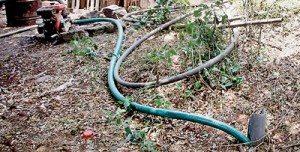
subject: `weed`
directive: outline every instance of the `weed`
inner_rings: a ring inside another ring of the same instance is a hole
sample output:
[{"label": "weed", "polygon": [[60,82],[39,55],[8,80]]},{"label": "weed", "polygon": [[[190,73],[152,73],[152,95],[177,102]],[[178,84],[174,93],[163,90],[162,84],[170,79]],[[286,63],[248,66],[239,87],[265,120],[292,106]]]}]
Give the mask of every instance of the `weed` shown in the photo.
[{"label": "weed", "polygon": [[155,99],[155,102],[157,106],[162,106],[166,109],[169,109],[169,107],[171,104],[171,102],[167,101],[163,98],[157,98],[159,99]]},{"label": "weed", "polygon": [[135,23],[134,27],[137,29],[143,26],[150,26],[154,24],[161,24],[165,22],[169,19],[171,15],[171,11],[173,8],[173,6],[183,6],[187,4],[189,5],[189,1],[187,0],[171,0],[173,1],[167,0],[159,0],[161,1],[157,1],[157,5],[154,8],[156,9],[152,9],[147,12],[142,18],[140,22]]},{"label": "weed", "polygon": [[268,62],[269,60],[269,56],[267,55],[268,49],[264,48],[265,49],[260,49],[254,50],[253,49],[252,54],[255,59],[255,63],[259,65],[260,64],[265,63],[263,62]]},{"label": "weed", "polygon": [[[123,103],[124,102],[119,102],[124,105],[125,109],[117,108],[118,109],[114,112],[108,112],[108,120],[111,122],[115,122],[119,129],[121,129],[126,135],[125,143],[121,143],[120,146],[123,146],[124,144],[129,142],[134,145],[139,145],[141,149],[141,151],[151,151],[155,152],[156,151],[155,148],[154,143],[148,139],[146,137],[145,129],[141,129],[131,128],[130,126],[132,122],[132,117],[133,119],[134,115],[131,115],[129,118],[128,115],[132,110],[130,106],[130,102],[132,101],[132,97],[126,97],[127,99],[127,101]],[[149,122],[147,122],[145,126],[149,126]],[[127,115],[127,117],[124,121],[124,119]]]},{"label": "weed", "polygon": [[180,93],[180,96],[183,98],[185,102],[192,100],[194,100],[195,99],[194,92],[193,90],[185,90],[185,91]]},{"label": "weed", "polygon": [[250,18],[264,19],[271,18],[286,18],[288,17],[291,10],[290,10],[282,5],[281,3],[289,3],[285,0],[276,0],[272,1],[258,0],[243,0],[241,1],[236,1],[237,3],[242,2],[242,4],[240,10],[244,12],[244,16],[245,15]]},{"label": "weed", "polygon": [[175,87],[176,89],[181,90],[183,85],[181,84],[183,83],[178,83]]},{"label": "weed", "polygon": [[77,55],[87,57],[94,58],[96,57],[95,50],[99,49],[98,48],[97,44],[95,43],[93,39],[87,36],[83,36],[83,37],[78,36],[78,34],[75,34],[73,38],[74,39],[70,41],[70,46],[72,47],[72,51],[71,52],[75,55]]},{"label": "weed", "polygon": [[[168,67],[171,62],[171,56],[180,53],[186,55],[181,64],[181,66],[189,70],[194,68],[206,62],[220,54],[225,48],[228,44],[228,38],[230,35],[231,31],[229,31],[224,28],[220,28],[216,25],[223,24],[228,24],[228,17],[222,9],[221,5],[223,2],[222,0],[218,0],[214,6],[209,6],[205,4],[200,4],[197,9],[194,13],[194,18],[186,20],[187,24],[185,29],[179,32],[179,37],[180,43],[172,48],[166,46],[159,50],[155,49],[150,53],[146,55],[147,62],[155,65],[157,70],[158,68],[163,66],[157,66],[160,65],[164,65],[164,67]],[[213,88],[218,86],[225,90],[233,86],[239,86],[243,79],[237,75],[241,68],[236,60],[228,57],[220,63],[213,66],[201,72],[203,79]],[[194,88],[199,90],[201,87],[201,82],[197,80],[196,81]],[[156,78],[158,82],[160,76],[160,72],[156,72]],[[187,92],[185,96],[189,98],[193,98],[192,97],[191,93]],[[167,1],[161,1],[161,5],[169,5]],[[174,47],[175,48],[183,52],[175,51]],[[178,86],[175,88],[179,89],[182,88]]]},{"label": "weed", "polygon": [[[183,67],[187,67],[187,69],[191,69],[192,67],[196,67],[213,58],[220,54],[224,50],[226,45],[227,45],[226,38],[229,32],[225,29],[216,27],[219,23],[226,24],[228,23],[228,16],[224,12],[219,10],[221,6],[218,6],[224,1],[219,1],[216,3],[217,7],[210,7],[204,4],[199,5],[198,10],[194,12],[195,20],[189,23],[186,27],[185,31],[182,31],[179,35],[180,43],[178,47],[182,50],[186,57],[185,61],[182,62]],[[209,68],[202,71],[201,74],[204,80],[208,82],[212,88],[219,86],[225,90],[233,86],[234,85],[238,86],[242,83],[243,78],[236,76],[241,69],[241,67],[237,61],[237,60],[226,57],[223,61]],[[196,80],[194,88],[199,90],[201,87],[201,82]],[[192,97],[191,93],[187,92],[185,96]],[[186,41],[188,37],[189,41]]]},{"label": "weed", "polygon": [[202,86],[200,81],[196,81],[195,84],[195,89],[199,90],[200,88],[201,90],[201,86]]},{"label": "weed", "polygon": [[156,49],[154,49],[150,54],[149,52],[146,56],[146,58],[150,63],[157,64],[158,64],[160,60],[167,61],[167,65],[169,65],[171,62],[171,58],[172,56],[177,54],[175,50],[167,47],[165,45],[161,51],[159,51]]},{"label": "weed", "polygon": [[[259,11],[255,13],[254,12],[254,17],[256,17],[260,19],[273,18],[280,18],[287,17],[287,13],[284,12],[287,12],[286,8],[283,7],[278,4],[278,2],[281,0],[276,0],[272,3],[268,1],[261,1],[257,7],[258,7]],[[254,5],[253,7],[255,7]]]}]

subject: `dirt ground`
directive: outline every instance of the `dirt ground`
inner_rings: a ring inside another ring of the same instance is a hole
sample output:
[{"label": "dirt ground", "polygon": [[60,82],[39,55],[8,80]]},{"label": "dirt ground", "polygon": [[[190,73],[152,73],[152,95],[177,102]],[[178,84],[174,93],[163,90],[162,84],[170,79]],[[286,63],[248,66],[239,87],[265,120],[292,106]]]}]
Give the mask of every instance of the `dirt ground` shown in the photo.
[{"label": "dirt ground", "polygon": [[[109,63],[107,58],[99,57],[94,59],[72,55],[69,43],[54,45],[48,42],[40,42],[30,36],[36,32],[31,31],[0,39],[0,151],[133,151],[140,151],[142,146],[126,141],[126,133],[122,127],[111,120],[110,113],[115,113],[118,108],[123,108],[110,94],[107,84],[107,71]],[[247,134],[248,120],[251,113],[263,108],[267,108],[267,130],[266,141],[256,149],[260,151],[300,151],[300,26],[299,14],[295,14],[281,24],[261,26],[261,42],[259,47],[259,26],[248,28],[241,28],[239,47],[230,55],[240,60],[242,67],[240,74],[244,79],[240,89],[234,88],[225,91],[217,88],[212,89],[203,84],[202,88],[193,92],[193,97],[186,97],[181,94],[190,89],[194,83],[195,79],[188,79],[168,85],[152,88],[133,89],[119,86],[121,90],[126,96],[130,96],[137,102],[154,106],[153,95],[163,96],[171,102],[170,109],[200,114],[225,122]],[[189,122],[152,116],[137,112],[125,115],[122,119],[131,118],[130,128],[144,131],[148,140],[154,143],[154,147],[160,151],[243,151],[249,148],[236,143],[236,139],[221,131],[202,125]],[[150,41],[146,42],[127,59],[121,70],[121,74],[126,80],[143,81],[154,80],[155,76],[149,71],[150,67],[142,62],[147,53],[155,47],[159,48],[165,36],[164,34],[159,34]],[[98,46],[97,55],[110,56],[115,46],[116,33],[104,34],[93,37]],[[126,32],[124,48],[128,47],[133,42],[148,31],[143,30],[133,33],[129,26]],[[85,140],[81,137],[83,130],[93,129],[95,135],[91,140]],[[170,69],[161,69],[162,77],[168,77]],[[176,89],[177,83],[183,83],[182,89]],[[2,32],[10,29],[1,28]]]}]

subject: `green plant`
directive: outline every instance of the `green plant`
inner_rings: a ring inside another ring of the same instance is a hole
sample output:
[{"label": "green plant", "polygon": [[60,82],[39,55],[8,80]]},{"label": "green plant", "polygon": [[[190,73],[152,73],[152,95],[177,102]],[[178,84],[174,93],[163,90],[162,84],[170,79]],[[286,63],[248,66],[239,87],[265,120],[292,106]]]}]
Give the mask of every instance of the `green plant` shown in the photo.
[{"label": "green plant", "polygon": [[[289,15],[292,11],[293,7],[289,8],[285,5],[282,5],[282,3],[292,3],[290,0],[289,2],[286,0],[274,0],[270,1],[260,0],[244,0],[240,1],[234,1],[234,3],[241,3],[240,6],[241,6],[240,10],[245,13],[242,14],[250,18],[266,19],[269,18],[285,18],[289,16]],[[294,5],[289,5],[292,6]]]},{"label": "green plant", "polygon": [[[228,16],[221,9],[221,5],[224,1],[217,1],[214,8],[204,4],[200,4],[194,14],[195,19],[187,25],[185,31],[183,31],[179,34],[180,44],[179,48],[182,50],[186,57],[185,61],[182,62],[183,66],[187,67],[189,69],[198,66],[207,61],[215,57],[221,53],[225,48],[228,43],[226,39],[231,31],[229,31],[223,28],[218,28],[218,24],[228,24]],[[233,58],[229,56],[219,63],[209,68],[202,71],[201,75],[206,82],[213,88],[219,86],[223,89],[226,90],[234,85],[239,86],[244,78],[237,76],[237,75],[241,68],[237,59]],[[201,87],[201,81],[196,81],[194,88],[199,90]],[[192,97],[190,93],[185,93],[185,96]],[[189,40],[187,43],[187,37]]]},{"label": "green plant", "polygon": [[[185,54],[192,54],[192,61],[193,60],[197,60],[201,61],[200,57],[205,59],[203,60],[207,60],[214,56],[215,56],[219,53],[218,51],[223,48],[225,40],[224,39],[224,28],[219,28],[216,26],[220,23],[225,24],[228,22],[228,16],[224,12],[216,10],[216,7],[210,7],[204,4],[202,4],[198,6],[198,9],[194,13],[195,21],[190,22],[186,27],[185,33],[186,32],[190,40],[186,44],[188,45],[183,45],[184,47]],[[186,36],[181,33],[179,38],[182,40],[186,40]],[[201,52],[202,56],[197,56],[193,55],[193,54]]]},{"label": "green plant", "polygon": [[[119,125],[120,129],[124,129],[122,130],[125,131],[126,135],[125,143],[128,142],[129,142],[134,145],[139,145],[141,149],[141,151],[147,151],[156,152],[156,150],[153,142],[146,138],[145,132],[144,129],[138,130],[135,128],[131,129],[130,126],[132,119],[133,116],[128,118],[123,122],[122,121],[121,117],[124,117],[126,109],[120,109],[118,108],[115,115],[118,116],[114,119],[116,119],[116,124]],[[111,111],[108,116],[112,118],[114,115]],[[123,146],[124,142],[120,145]]]},{"label": "green plant", "polygon": [[181,84],[183,83],[178,83],[175,87],[176,89],[181,90],[183,85]]},{"label": "green plant", "polygon": [[[208,78],[210,83],[210,86],[213,87],[219,86],[223,89],[226,90],[234,85],[236,85],[238,88],[239,86],[243,80],[243,77],[237,76],[236,75],[237,72],[240,71],[241,68],[239,64],[235,63],[232,65],[229,64],[230,61],[225,62],[221,63],[221,66],[215,66],[207,70],[205,74],[205,78]],[[227,60],[229,60],[228,58]]]},{"label": "green plant", "polygon": [[[165,22],[170,19],[171,13],[171,11],[175,8],[173,7],[183,7],[184,5],[188,5],[190,4],[188,0],[162,0],[158,1],[156,6],[152,9],[148,11],[147,12],[142,18],[141,21],[134,24],[134,27],[137,29],[143,26],[150,26],[154,24],[160,24]],[[180,8],[182,9],[184,8]]]},{"label": "green plant", "polygon": [[[167,68],[171,62],[171,56],[178,53],[182,53],[186,56],[182,61],[182,66],[189,70],[198,66],[202,64],[219,55],[225,48],[228,44],[230,39],[230,33],[233,32],[217,25],[221,24],[228,24],[228,17],[222,9],[223,0],[218,0],[213,6],[209,6],[205,4],[200,4],[194,12],[194,18],[186,20],[186,28],[179,32],[179,38],[180,42],[176,46],[168,47],[164,46],[161,50],[154,49],[150,54],[149,52],[146,56],[147,62],[155,65],[157,70],[162,65],[166,65]],[[244,78],[238,76],[240,68],[237,58],[226,57],[226,59],[219,63],[205,70],[200,73],[203,78],[212,88],[216,88],[218,86],[225,90],[233,86],[239,86]],[[202,86],[200,81],[196,80],[194,88],[199,90]],[[184,96],[189,98],[193,98],[190,92],[186,92]],[[156,78],[158,82],[160,76],[160,72],[156,72]],[[169,4],[165,0],[160,4],[165,5]],[[182,50],[182,52],[178,51],[177,52],[172,48],[175,48],[178,50]],[[178,86],[175,88],[179,89],[182,88]]]},{"label": "green plant", "polygon": [[196,81],[195,84],[195,89],[200,89],[201,87],[202,86],[200,81]]},{"label": "green plant", "polygon": [[[130,128],[132,121],[132,117],[133,119],[134,115],[128,116],[132,110],[130,106],[130,102],[132,101],[132,97],[125,97],[128,99],[127,102],[123,103],[125,109],[117,108],[118,109],[114,112],[110,111],[106,114],[108,114],[108,120],[111,122],[115,122],[119,129],[126,134],[126,138],[124,143],[119,144],[119,146],[123,146],[125,143],[129,142],[134,145],[139,145],[141,149],[141,151],[147,151],[156,152],[155,147],[153,142],[146,138],[146,134],[145,129]],[[146,122],[146,127],[149,126],[149,122]]]},{"label": "green plant", "polygon": [[162,106],[166,109],[170,109],[169,108],[171,104],[171,102],[167,101],[163,98],[157,98],[159,99],[155,99],[155,102],[157,106]]},{"label": "green plant", "polygon": [[156,152],[156,150],[154,146],[154,143],[148,139],[147,139],[144,131],[142,130],[135,130],[137,129],[130,130],[130,128],[127,124],[125,127],[126,134],[127,132],[128,136],[127,134],[127,140],[132,142],[132,144],[137,145],[139,145],[141,147],[141,151],[147,151]]},{"label": "green plant", "polygon": [[261,49],[253,50],[251,54],[252,54],[255,59],[255,63],[257,64],[261,64],[265,62],[269,61],[269,57],[267,53],[269,50],[266,48]]},{"label": "green plant", "polygon": [[185,90],[185,91],[180,93],[180,95],[185,101],[194,100],[195,99],[194,92],[193,90]]},{"label": "green plant", "polygon": [[157,64],[159,63],[159,60],[167,61],[167,65],[169,65],[171,62],[171,58],[172,56],[177,54],[175,50],[167,47],[165,45],[161,51],[159,51],[156,49],[154,49],[150,54],[149,52],[146,56],[146,58],[150,63]]},{"label": "green plant", "polygon": [[96,57],[95,50],[99,49],[98,48],[97,44],[95,43],[93,39],[87,36],[83,36],[81,37],[77,35],[79,34],[75,34],[73,38],[74,39],[70,41],[70,45],[72,48],[71,52],[75,55],[77,55],[87,57],[94,58]]},{"label": "green plant", "polygon": [[286,16],[287,14],[287,9],[278,4],[278,1],[280,0],[277,0],[273,3],[271,3],[267,1],[262,1],[260,4],[260,9],[261,11],[254,15],[256,15],[259,16],[257,17],[261,19],[270,18],[281,18]]},{"label": "green plant", "polygon": [[172,55],[176,55],[177,54],[174,49],[169,48],[165,46],[164,46],[162,50],[160,51],[159,51],[156,49],[154,49],[150,54],[149,52],[146,56],[147,61],[150,62],[150,63],[155,65],[155,71],[154,71],[156,75],[156,81],[157,85],[159,84],[159,80],[160,74],[158,70],[159,69],[159,65],[161,62],[159,61],[162,61],[167,60],[166,64],[167,68],[171,62],[171,57]]}]

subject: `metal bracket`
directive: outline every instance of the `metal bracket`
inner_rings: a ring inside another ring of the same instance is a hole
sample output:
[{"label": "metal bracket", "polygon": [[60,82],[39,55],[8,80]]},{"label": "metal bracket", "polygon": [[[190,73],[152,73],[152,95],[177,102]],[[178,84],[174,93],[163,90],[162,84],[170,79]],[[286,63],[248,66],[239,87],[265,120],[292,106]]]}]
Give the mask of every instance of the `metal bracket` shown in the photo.
[{"label": "metal bracket", "polygon": [[248,128],[248,137],[252,142],[250,146],[252,146],[254,147],[264,142],[265,137],[266,123],[266,110],[264,109],[257,113],[253,113],[250,117]]}]

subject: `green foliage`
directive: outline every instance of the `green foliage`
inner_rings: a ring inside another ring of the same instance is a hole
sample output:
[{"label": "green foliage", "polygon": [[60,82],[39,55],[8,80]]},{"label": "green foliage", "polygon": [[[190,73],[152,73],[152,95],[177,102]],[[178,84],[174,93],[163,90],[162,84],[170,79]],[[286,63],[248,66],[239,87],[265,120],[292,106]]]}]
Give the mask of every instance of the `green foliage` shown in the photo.
[{"label": "green foliage", "polygon": [[[146,138],[146,134],[144,130],[144,129],[139,130],[135,128],[130,128],[130,126],[132,122],[132,116],[124,120],[124,117],[128,114],[125,109],[118,108],[115,112],[108,112],[108,116],[110,121],[116,120],[115,121],[115,122],[119,127],[126,135],[125,143],[129,142],[134,145],[139,145],[141,149],[141,151],[149,151],[156,152],[155,147],[153,142]],[[121,143],[120,146],[123,146],[124,143]]]},{"label": "green foliage", "polygon": [[[186,56],[186,60],[191,62],[183,62],[184,66],[188,66],[188,69],[192,67],[189,66],[195,67],[200,65],[206,62],[220,54],[225,48],[228,44],[226,38],[226,34],[232,31],[226,32],[225,28],[218,28],[217,25],[221,23],[226,25],[228,22],[228,16],[222,11],[220,5],[224,1],[216,1],[216,7],[211,7],[204,4],[200,4],[197,9],[194,13],[195,20],[189,23],[186,27],[185,32],[180,32],[179,38],[181,41],[180,48]],[[238,86],[242,83],[243,78],[236,76],[241,67],[237,61],[228,57],[221,62],[201,72],[201,74],[205,81],[213,88],[218,86],[225,90],[235,85]],[[199,90],[201,87],[201,81],[196,81],[194,88]],[[187,91],[184,95],[188,97],[193,97],[191,92]],[[192,65],[185,65],[188,63],[192,63]]]},{"label": "green foliage", "polygon": [[268,57],[267,53],[269,50],[265,48],[263,49],[261,49],[253,50],[251,54],[252,54],[255,59],[255,63],[257,64],[261,64],[265,62],[269,61],[269,55]]},{"label": "green foliage", "polygon": [[133,129],[135,130],[130,131],[130,132],[127,137],[127,141],[128,140],[132,142],[132,144],[139,145],[141,147],[141,151],[147,151],[156,152],[156,150],[153,142],[146,138],[145,132],[143,130],[139,130]]},{"label": "green foliage", "polygon": [[200,81],[197,81],[195,84],[195,89],[199,90],[201,87],[202,86]]},{"label": "green foliage", "polygon": [[[149,52],[146,56],[147,61],[152,64],[167,64],[167,67],[171,62],[171,56],[179,53],[183,53],[186,58],[182,62],[182,66],[188,69],[194,68],[206,62],[220,54],[225,48],[229,42],[228,36],[229,38],[231,31],[229,31],[224,28],[219,28],[218,25],[221,24],[228,24],[228,17],[222,9],[223,0],[219,0],[215,2],[214,6],[210,6],[203,4],[198,5],[196,11],[194,11],[194,19],[187,19],[186,24],[186,28],[179,33],[179,37],[180,43],[178,46],[174,46],[179,50],[181,50],[184,52],[177,52],[173,49],[165,46],[160,50],[154,49],[150,54]],[[213,66],[201,72],[201,74],[204,79],[212,88],[219,87],[225,90],[233,86],[239,86],[244,78],[237,76],[241,68],[237,60],[228,57],[220,63]],[[168,1],[162,1],[158,7],[174,5],[176,3],[171,3]],[[196,81],[194,88],[199,90],[202,86],[200,81]],[[193,98],[192,92],[188,91],[184,93],[184,97]],[[157,105],[161,106],[162,102],[161,103],[159,99],[156,103]],[[147,13],[151,16],[155,11]],[[179,89],[181,88],[179,85],[175,87]],[[161,61],[168,61],[166,62],[159,62]]]},{"label": "green foliage", "polygon": [[238,88],[239,86],[243,80],[243,78],[239,76],[236,76],[237,72],[241,70],[241,66],[239,64],[230,62],[230,59],[226,58],[221,64],[214,66],[213,67],[208,69],[203,72],[204,78],[206,78],[209,82],[210,86],[213,87],[219,86],[223,89],[226,90],[234,85],[236,85]]},{"label": "green foliage", "polygon": [[148,11],[147,12],[142,18],[143,19],[139,22],[134,24],[135,29],[137,29],[143,26],[150,26],[154,24],[161,24],[169,20],[171,14],[171,10],[175,7],[173,6],[178,6],[182,7],[185,5],[189,5],[189,1],[187,0],[160,0],[156,6],[152,9]]},{"label": "green foliage", "polygon": [[287,9],[278,4],[279,0],[275,0],[275,2],[271,3],[268,1],[261,1],[258,5],[258,7],[259,11],[253,13],[255,18],[256,16],[260,19],[273,18],[281,18],[286,16],[287,14]]},{"label": "green foliage", "polygon": [[169,108],[171,104],[171,102],[167,101],[166,102],[164,98],[157,98],[159,99],[155,99],[155,101],[156,105],[160,107],[161,106],[162,106],[166,109],[170,109]]},{"label": "green foliage", "polygon": [[167,61],[168,65],[169,64],[171,63],[171,59],[172,55],[176,55],[177,54],[175,50],[170,48],[167,48],[166,46],[160,51],[159,51],[156,49],[155,49],[150,53],[147,54],[146,57],[149,62],[150,60],[150,63],[157,64],[159,63],[159,60]]},{"label": "green foliage", "polygon": [[240,1],[235,0],[235,3],[240,3],[242,2],[240,10],[244,12],[246,12],[248,13],[243,15],[247,15],[250,18],[264,19],[271,18],[281,18],[288,19],[287,17],[294,11],[293,8],[297,8],[297,6],[292,4],[294,0],[271,0],[273,1],[267,0],[250,0],[244,1],[246,0]]},{"label": "green foliage", "polygon": [[77,35],[79,34],[75,34],[73,38],[74,39],[70,41],[70,45],[72,48],[71,52],[75,55],[77,55],[87,57],[94,58],[96,57],[95,50],[99,49],[97,45],[92,38],[85,36],[81,37]]},{"label": "green foliage", "polygon": [[178,83],[175,87],[176,89],[181,90],[182,88],[182,83]]},{"label": "green foliage", "polygon": [[118,108],[115,115],[116,119],[116,124],[120,125],[121,124],[121,120],[123,115],[126,111],[127,110],[123,109]]},{"label": "green foliage", "polygon": [[[125,109],[117,108],[118,109],[114,112],[110,111],[107,113],[108,117],[108,119],[110,122],[114,122],[122,132],[124,132],[126,135],[125,143],[121,143],[119,146],[122,146],[129,141],[131,144],[138,145],[141,147],[141,151],[151,151],[156,152],[155,147],[153,142],[146,138],[146,133],[144,129],[138,130],[140,129],[132,128],[130,127],[132,122],[133,115],[129,117],[127,116],[129,115],[131,110],[130,102],[132,101],[132,97],[126,97],[127,101],[125,102],[121,102],[119,101],[120,104],[123,104]],[[147,123],[146,126],[148,126]]]}]

